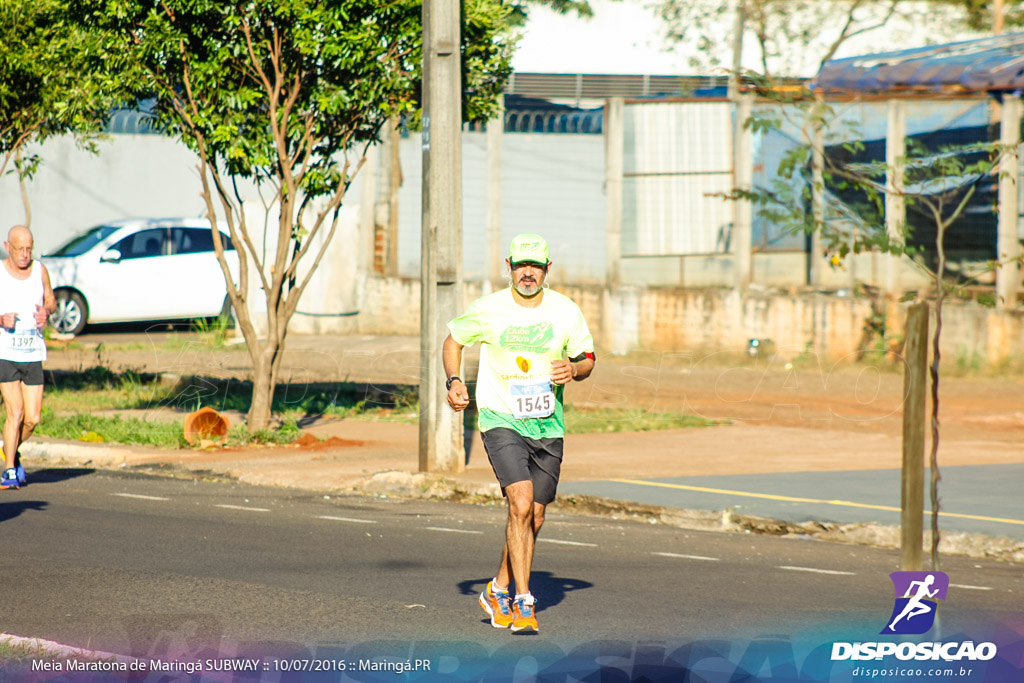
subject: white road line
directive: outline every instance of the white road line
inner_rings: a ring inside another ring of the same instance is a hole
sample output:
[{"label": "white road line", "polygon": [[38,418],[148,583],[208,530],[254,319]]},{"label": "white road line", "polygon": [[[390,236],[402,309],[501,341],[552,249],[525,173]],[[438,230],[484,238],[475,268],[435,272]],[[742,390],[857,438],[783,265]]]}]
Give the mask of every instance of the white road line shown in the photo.
[{"label": "white road line", "polygon": [[574,546],[591,547],[597,547],[597,544],[554,539],[542,538],[538,538],[537,541],[542,541],[544,542],[558,544]]},{"label": "white road line", "polygon": [[367,520],[363,519],[351,518],[332,516],[318,516],[319,519],[348,522],[354,523],[371,524],[375,524],[378,522],[375,520]]},{"label": "white road line", "polygon": [[127,493],[115,493],[110,495],[122,497],[145,500],[162,501],[169,501],[170,498]]},{"label": "white road line", "polygon": [[951,582],[950,587],[963,588],[961,589],[973,590],[988,591],[995,590],[991,587],[981,586],[966,585],[962,584],[952,584]]},{"label": "white road line", "polygon": [[856,574],[852,572],[813,568],[792,566],[780,566],[779,569],[795,571],[798,571],[831,575],[853,576]]},{"label": "white road line", "polygon": [[430,530],[445,532],[459,533],[472,534],[483,534],[483,531],[460,529],[449,528],[439,527],[425,527],[425,529]]},{"label": "white road line", "polygon": [[245,511],[262,512],[270,512],[270,509],[251,507],[237,506],[235,505],[221,504],[214,506],[225,509]]},{"label": "white road line", "polygon": [[706,561],[720,561],[720,558],[709,557],[696,555],[682,554],[666,552],[653,552],[652,554],[660,556],[675,558],[688,559]]}]

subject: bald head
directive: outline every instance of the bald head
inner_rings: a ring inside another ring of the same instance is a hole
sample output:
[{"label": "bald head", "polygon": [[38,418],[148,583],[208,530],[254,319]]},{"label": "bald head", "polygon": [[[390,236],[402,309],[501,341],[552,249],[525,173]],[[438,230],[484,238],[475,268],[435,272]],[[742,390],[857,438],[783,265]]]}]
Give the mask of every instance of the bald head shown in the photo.
[{"label": "bald head", "polygon": [[7,242],[14,244],[15,240],[21,242],[25,241],[27,238],[31,243],[32,239],[32,231],[24,225],[15,225],[8,230],[7,231]]},{"label": "bald head", "polygon": [[8,259],[11,264],[17,268],[21,269],[25,269],[31,266],[32,258],[33,237],[29,228],[23,225],[15,225],[8,231],[8,237],[4,245],[9,255]]}]

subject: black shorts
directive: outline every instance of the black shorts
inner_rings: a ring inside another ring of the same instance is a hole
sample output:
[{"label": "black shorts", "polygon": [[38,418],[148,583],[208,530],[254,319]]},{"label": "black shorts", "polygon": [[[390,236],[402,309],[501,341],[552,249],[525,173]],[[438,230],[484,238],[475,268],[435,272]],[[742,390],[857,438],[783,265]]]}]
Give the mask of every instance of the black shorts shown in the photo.
[{"label": "black shorts", "polygon": [[482,439],[493,470],[505,496],[505,488],[513,483],[529,480],[533,482],[534,502],[546,505],[554,501],[559,478],[563,452],[563,438],[551,438],[536,440],[525,437],[510,429],[504,428],[495,428],[482,433]]},{"label": "black shorts", "polygon": [[0,359],[0,383],[19,381],[26,385],[30,385],[35,386],[44,384],[44,378],[42,365],[42,361],[26,362],[20,362]]}]

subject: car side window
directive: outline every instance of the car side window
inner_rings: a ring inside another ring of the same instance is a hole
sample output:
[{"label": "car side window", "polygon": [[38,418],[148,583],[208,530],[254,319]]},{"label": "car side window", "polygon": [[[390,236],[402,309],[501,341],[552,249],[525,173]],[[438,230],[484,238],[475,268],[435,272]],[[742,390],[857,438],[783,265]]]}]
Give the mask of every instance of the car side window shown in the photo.
[{"label": "car side window", "polygon": [[121,260],[153,257],[163,255],[163,249],[164,229],[160,228],[140,231],[126,237],[111,247],[121,252]]},{"label": "car side window", "polygon": [[[171,228],[173,254],[180,254],[214,252],[212,229],[200,228]],[[230,238],[222,234],[222,239],[225,250],[234,250]]]}]

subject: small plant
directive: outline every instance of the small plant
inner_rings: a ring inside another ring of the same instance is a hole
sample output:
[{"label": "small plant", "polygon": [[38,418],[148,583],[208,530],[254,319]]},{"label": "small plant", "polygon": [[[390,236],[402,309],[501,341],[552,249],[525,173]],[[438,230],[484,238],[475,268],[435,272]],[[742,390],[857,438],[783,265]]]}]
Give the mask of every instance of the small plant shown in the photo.
[{"label": "small plant", "polygon": [[191,323],[191,330],[195,333],[203,340],[206,345],[216,348],[220,348],[224,347],[232,328],[230,317],[222,315],[215,318],[200,318],[194,319]]}]

